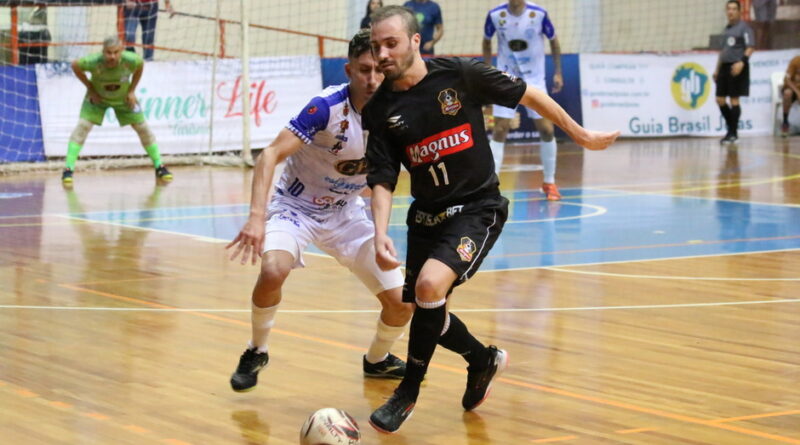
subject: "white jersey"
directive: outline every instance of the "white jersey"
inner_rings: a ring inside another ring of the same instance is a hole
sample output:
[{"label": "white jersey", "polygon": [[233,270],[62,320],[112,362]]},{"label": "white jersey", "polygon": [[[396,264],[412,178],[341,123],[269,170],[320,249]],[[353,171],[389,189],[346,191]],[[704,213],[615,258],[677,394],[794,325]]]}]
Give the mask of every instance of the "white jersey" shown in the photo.
[{"label": "white jersey", "polygon": [[555,30],[545,9],[531,2],[527,2],[522,15],[516,16],[511,14],[508,3],[496,7],[489,11],[485,24],[484,35],[485,39],[490,40],[496,32],[498,37],[497,65],[499,69],[522,78],[529,83],[538,83],[544,86],[545,70],[545,58],[544,37],[551,39],[555,38]]},{"label": "white jersey", "polygon": [[366,169],[365,148],[360,114],[350,104],[348,83],[329,87],[310,101],[298,115],[291,119],[287,128],[304,141],[304,146],[288,158],[282,175],[276,184],[274,200],[288,205],[316,219],[324,219],[345,207],[364,206],[364,202],[359,195],[366,186]]}]

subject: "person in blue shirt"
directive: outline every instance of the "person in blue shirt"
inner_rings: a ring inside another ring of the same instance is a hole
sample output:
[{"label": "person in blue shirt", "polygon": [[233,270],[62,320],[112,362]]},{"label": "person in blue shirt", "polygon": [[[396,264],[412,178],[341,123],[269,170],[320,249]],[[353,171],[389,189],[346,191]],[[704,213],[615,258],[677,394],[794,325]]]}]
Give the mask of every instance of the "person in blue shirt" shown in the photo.
[{"label": "person in blue shirt", "polygon": [[436,2],[429,0],[410,0],[405,2],[404,6],[412,11],[416,17],[419,23],[421,40],[420,47],[420,53],[424,55],[434,55],[434,45],[443,37],[443,21],[440,7]]}]

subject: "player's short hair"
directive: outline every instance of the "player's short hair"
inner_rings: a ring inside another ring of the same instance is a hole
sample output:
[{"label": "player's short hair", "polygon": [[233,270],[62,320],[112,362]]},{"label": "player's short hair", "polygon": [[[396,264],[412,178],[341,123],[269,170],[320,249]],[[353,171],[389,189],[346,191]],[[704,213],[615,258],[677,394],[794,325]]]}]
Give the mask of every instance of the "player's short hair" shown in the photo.
[{"label": "player's short hair", "polygon": [[120,46],[122,45],[122,43],[118,36],[109,36],[103,40],[103,49],[111,47]]},{"label": "player's short hair", "polygon": [[380,8],[371,14],[370,18],[373,25],[379,22],[394,16],[400,16],[403,21],[409,37],[411,37],[415,34],[419,33],[419,24],[413,12],[409,9],[405,7],[397,5],[389,5]]},{"label": "player's short hair", "polygon": [[736,4],[738,10],[741,11],[741,4],[739,0],[729,0],[726,2],[726,6],[728,4]]},{"label": "player's short hair", "polygon": [[371,50],[370,40],[371,32],[369,28],[365,28],[359,30],[353,37],[349,43],[348,52],[348,59],[356,59],[366,52],[370,52]]}]

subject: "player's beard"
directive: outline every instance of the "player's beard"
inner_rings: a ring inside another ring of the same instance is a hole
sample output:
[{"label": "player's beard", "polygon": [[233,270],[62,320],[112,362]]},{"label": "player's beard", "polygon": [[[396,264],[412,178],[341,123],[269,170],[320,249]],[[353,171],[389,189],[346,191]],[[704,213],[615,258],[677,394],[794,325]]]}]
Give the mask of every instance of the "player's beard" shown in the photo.
[{"label": "player's beard", "polygon": [[409,41],[408,50],[404,57],[400,60],[395,61],[395,70],[388,72],[384,72],[385,78],[390,81],[396,80],[402,77],[405,73],[411,66],[413,64],[415,55],[412,46],[411,41]]}]

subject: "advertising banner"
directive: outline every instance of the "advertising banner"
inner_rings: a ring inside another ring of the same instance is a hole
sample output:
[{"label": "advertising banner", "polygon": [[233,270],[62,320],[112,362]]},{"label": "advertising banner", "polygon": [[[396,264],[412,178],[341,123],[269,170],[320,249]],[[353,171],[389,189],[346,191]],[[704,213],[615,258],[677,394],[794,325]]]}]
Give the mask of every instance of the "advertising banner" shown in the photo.
[{"label": "advertising banner", "polygon": [[[212,61],[147,62],[136,93],[141,108],[163,154],[204,153],[208,151],[210,124],[213,118],[212,151],[234,150],[242,148],[241,64],[238,59],[218,60],[212,103]],[[250,101],[251,147],[257,148],[266,146],[311,97],[321,91],[320,59],[316,56],[274,57],[250,59]],[[78,121],[81,106],[86,90],[66,63],[38,64],[36,73],[45,152],[47,156],[65,156],[70,135]],[[82,155],[132,155],[144,153],[137,135],[130,126],[120,128],[112,109],[108,109],[102,126],[94,128],[87,138]]]},{"label": "advertising banner", "polygon": [[[597,130],[620,130],[623,136],[634,137],[706,136],[723,136],[727,129],[715,99],[715,85],[713,77],[718,57],[718,53],[684,53],[663,55],[639,54],[584,54],[580,56],[581,96],[584,126]],[[756,51],[750,59],[750,95],[741,99],[742,113],[739,124],[739,136],[773,134],[774,124],[774,110],[772,105],[771,76],[773,72],[785,72],[790,59],[799,53],[795,50]]]}]

